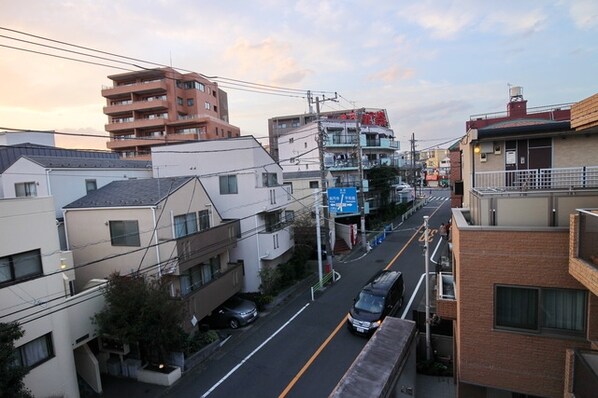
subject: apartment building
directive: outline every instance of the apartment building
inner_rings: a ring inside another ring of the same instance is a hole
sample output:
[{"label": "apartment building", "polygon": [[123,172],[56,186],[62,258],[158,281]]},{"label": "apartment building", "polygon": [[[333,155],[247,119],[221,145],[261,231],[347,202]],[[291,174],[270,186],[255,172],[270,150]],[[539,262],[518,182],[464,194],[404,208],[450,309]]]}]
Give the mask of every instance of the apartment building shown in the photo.
[{"label": "apartment building", "polygon": [[223,220],[197,176],[186,177],[154,178],[113,182],[96,190],[64,207],[64,216],[68,240],[76,266],[75,270],[77,291],[83,290],[95,279],[104,279],[114,272],[124,275],[139,273],[148,277],[159,278],[170,287],[171,295],[181,299],[186,303],[188,316],[183,326],[189,331],[195,327],[193,319],[200,320],[227,299],[240,290],[242,282],[242,264],[231,262],[229,252],[235,245],[239,235],[239,220]]},{"label": "apartment building", "polygon": [[[331,173],[334,187],[356,187],[364,192],[369,192],[368,173],[372,168],[384,165],[399,167],[399,142],[394,140],[394,133],[389,124],[385,110],[375,109],[366,109],[360,112],[344,111],[322,114],[320,122],[312,121],[305,125],[289,130],[282,127],[278,129],[277,143],[279,162],[285,172],[315,171],[320,170],[323,161],[323,168]],[[364,204],[366,214],[377,206],[378,200],[372,195]],[[284,119],[280,117],[275,119],[280,126],[288,126]],[[322,136],[322,154],[319,148],[320,133]]]},{"label": "apartment building", "polygon": [[111,87],[103,87],[102,95],[106,100],[106,105],[103,110],[108,117],[108,123],[104,126],[110,137],[107,148],[119,153],[121,157],[144,159],[150,159],[150,146],[175,142],[205,140],[236,137],[240,136],[240,128],[229,124],[228,101],[227,94],[219,88],[217,83],[209,80],[199,73],[181,73],[171,67],[156,68],[107,76],[113,82]]},{"label": "apartment building", "polygon": [[586,100],[572,105],[558,105],[529,111],[519,88],[515,86],[505,113],[472,118],[467,124],[467,134],[459,145],[463,190],[462,208],[453,208],[451,235],[455,298],[438,297],[437,312],[440,317],[453,320],[454,336],[454,369],[459,397],[557,397],[568,396],[585,397],[583,391],[597,392],[596,366],[598,331],[598,299],[596,295],[596,267],[590,260],[598,247],[591,227],[595,213],[583,211],[598,207],[598,130],[595,124],[577,125],[576,120],[596,120],[597,103],[588,110]]},{"label": "apartment building", "polygon": [[170,177],[189,175],[197,176],[223,219],[231,219],[238,220],[240,224],[240,237],[230,252],[230,262],[243,264],[243,291],[259,291],[261,283],[260,271],[265,267],[273,268],[285,262],[291,257],[294,240],[291,222],[295,216],[288,208],[289,204],[294,201],[293,197],[282,183],[282,169],[253,136],[228,139],[199,141],[191,143],[152,147],[152,160],[155,176]]},{"label": "apartment building", "polygon": [[17,364],[30,368],[24,379],[24,384],[36,397],[47,396],[59,396],[78,397],[79,393],[70,336],[69,318],[67,311],[62,310],[69,295],[68,272],[62,272],[63,268],[72,264],[69,254],[59,250],[55,222],[54,205],[51,198],[24,198],[0,199],[0,213],[2,217],[0,232],[2,239],[0,246],[0,323],[18,322],[25,335],[15,342]]}]

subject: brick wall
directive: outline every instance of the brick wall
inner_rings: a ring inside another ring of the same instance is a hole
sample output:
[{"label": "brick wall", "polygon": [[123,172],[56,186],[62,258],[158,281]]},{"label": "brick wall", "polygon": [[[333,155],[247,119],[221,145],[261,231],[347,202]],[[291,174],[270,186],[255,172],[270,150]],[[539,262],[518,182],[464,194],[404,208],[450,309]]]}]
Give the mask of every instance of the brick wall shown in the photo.
[{"label": "brick wall", "polygon": [[494,329],[494,289],[496,284],[523,285],[538,287],[557,287],[583,289],[582,285],[568,273],[569,249],[569,232],[564,230],[525,231],[502,230],[498,228],[465,228],[461,230],[454,225],[453,241],[456,265],[454,271],[456,276],[457,290],[456,361],[458,382],[548,397],[562,397],[564,389],[565,351],[569,348],[589,348],[590,344],[584,339],[574,339],[528,333],[520,333]]}]

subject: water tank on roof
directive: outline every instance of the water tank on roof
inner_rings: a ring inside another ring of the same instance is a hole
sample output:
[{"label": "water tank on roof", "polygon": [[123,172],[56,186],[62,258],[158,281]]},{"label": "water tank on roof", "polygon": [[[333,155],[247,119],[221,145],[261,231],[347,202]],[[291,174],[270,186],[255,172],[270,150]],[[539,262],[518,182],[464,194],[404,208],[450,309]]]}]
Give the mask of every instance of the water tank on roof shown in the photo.
[{"label": "water tank on roof", "polygon": [[513,101],[519,101],[523,99],[523,88],[520,86],[511,86],[509,89],[510,100]]}]

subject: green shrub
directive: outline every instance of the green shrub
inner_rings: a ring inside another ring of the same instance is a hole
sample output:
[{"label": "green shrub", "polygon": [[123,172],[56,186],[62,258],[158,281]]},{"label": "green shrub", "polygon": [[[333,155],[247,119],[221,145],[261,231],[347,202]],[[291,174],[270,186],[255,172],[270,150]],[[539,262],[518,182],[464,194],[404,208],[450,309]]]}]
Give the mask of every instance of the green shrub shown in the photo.
[{"label": "green shrub", "polygon": [[206,331],[199,331],[192,335],[188,336],[185,342],[183,351],[185,356],[187,357],[197,352],[206,346],[219,339],[218,333],[212,330]]}]

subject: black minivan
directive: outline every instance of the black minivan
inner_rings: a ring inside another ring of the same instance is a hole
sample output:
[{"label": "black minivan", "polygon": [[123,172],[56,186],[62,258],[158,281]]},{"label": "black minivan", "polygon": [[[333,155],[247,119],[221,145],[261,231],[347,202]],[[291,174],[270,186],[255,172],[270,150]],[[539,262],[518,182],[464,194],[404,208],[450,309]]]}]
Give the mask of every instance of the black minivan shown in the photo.
[{"label": "black minivan", "polygon": [[385,317],[389,315],[395,315],[402,306],[404,293],[404,283],[402,273],[398,271],[384,270],[376,274],[362,289],[355,299],[347,317],[347,326],[351,332],[362,335],[369,336],[375,332]]}]

